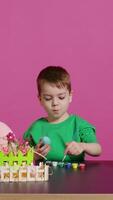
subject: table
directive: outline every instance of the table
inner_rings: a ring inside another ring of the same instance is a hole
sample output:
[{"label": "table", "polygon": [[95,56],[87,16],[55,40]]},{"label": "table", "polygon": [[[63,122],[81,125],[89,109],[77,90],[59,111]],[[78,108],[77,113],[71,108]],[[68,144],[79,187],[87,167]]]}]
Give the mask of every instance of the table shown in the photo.
[{"label": "table", "polygon": [[[57,167],[53,172],[53,175],[51,175],[48,182],[30,182],[8,183],[0,183],[0,199],[6,196],[7,196],[7,198],[11,196],[11,200],[14,195],[18,199],[19,195],[21,200],[22,200],[22,195],[24,200],[26,199],[30,199],[30,195],[32,200],[38,197],[36,196],[39,195],[42,199],[46,198],[47,194],[51,196],[51,195],[58,199],[59,195],[61,200],[61,197],[65,199],[70,195],[71,198],[75,196],[76,194],[79,198],[85,197],[90,199],[90,194],[92,197],[96,195],[96,197],[100,199],[100,197],[104,200],[105,198],[109,198],[113,199],[113,161],[87,161],[86,164],[86,169],[84,170],[77,170],[61,168]],[[100,196],[101,193],[102,195]]]}]

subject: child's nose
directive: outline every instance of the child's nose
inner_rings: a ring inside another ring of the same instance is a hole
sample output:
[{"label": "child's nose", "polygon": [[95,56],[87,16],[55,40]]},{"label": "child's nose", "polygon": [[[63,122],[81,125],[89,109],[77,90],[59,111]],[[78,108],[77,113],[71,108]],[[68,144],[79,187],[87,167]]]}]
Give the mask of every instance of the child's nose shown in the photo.
[{"label": "child's nose", "polygon": [[58,103],[59,103],[57,98],[54,98],[52,101],[52,106],[58,105]]}]

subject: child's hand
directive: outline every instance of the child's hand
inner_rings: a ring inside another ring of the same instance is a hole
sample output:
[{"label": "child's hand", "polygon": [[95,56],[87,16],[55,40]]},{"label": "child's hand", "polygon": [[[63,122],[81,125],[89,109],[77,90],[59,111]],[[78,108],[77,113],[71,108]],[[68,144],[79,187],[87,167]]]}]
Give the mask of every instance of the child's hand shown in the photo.
[{"label": "child's hand", "polygon": [[79,143],[72,141],[73,142],[66,143],[66,147],[65,154],[76,155],[77,155],[81,154],[84,150],[84,143]]},{"label": "child's hand", "polygon": [[[35,151],[39,153],[44,156],[46,156],[50,150],[51,149],[50,145],[46,144],[44,146],[41,140],[36,146],[35,149]],[[36,154],[35,156],[37,160],[41,158],[42,157]]]}]

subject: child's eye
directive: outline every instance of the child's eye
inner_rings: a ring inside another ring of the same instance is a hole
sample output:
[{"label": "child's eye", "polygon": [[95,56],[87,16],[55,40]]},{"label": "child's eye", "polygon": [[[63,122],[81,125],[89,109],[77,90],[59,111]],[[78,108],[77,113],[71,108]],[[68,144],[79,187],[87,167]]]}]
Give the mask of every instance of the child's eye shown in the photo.
[{"label": "child's eye", "polygon": [[64,96],[60,96],[59,99],[62,100],[66,97]]},{"label": "child's eye", "polygon": [[44,97],[45,101],[49,101],[53,98],[45,98]]},{"label": "child's eye", "polygon": [[[45,102],[46,101],[48,101],[52,100],[52,97],[44,97]],[[66,97],[64,96],[59,96],[58,98],[61,100],[62,100]]]}]

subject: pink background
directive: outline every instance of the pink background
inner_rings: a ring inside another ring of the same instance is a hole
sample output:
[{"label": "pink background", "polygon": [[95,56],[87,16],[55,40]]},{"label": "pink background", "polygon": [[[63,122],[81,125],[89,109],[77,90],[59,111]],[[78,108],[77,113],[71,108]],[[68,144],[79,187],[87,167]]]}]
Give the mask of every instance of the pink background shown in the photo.
[{"label": "pink background", "polygon": [[96,126],[97,130],[97,136],[103,148],[103,155],[96,159],[113,160],[113,1],[111,0],[57,0],[0,0],[0,120],[8,124],[18,137],[21,137],[23,133],[34,120],[43,115],[43,109],[41,108],[36,96],[36,84],[35,82],[37,75],[42,68],[48,65],[60,65],[66,67],[71,74],[72,84],[74,92],[73,102],[71,103],[70,112],[76,113]]}]

